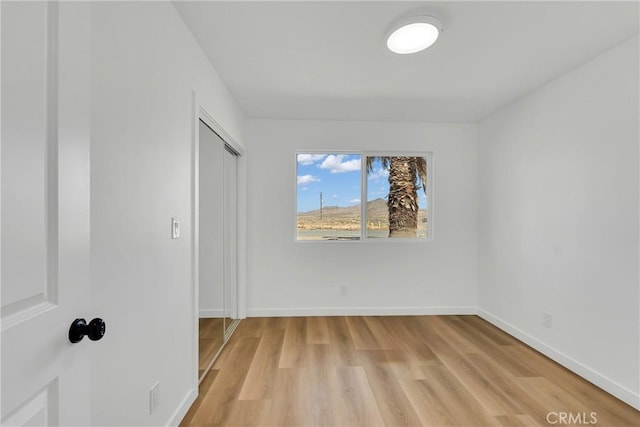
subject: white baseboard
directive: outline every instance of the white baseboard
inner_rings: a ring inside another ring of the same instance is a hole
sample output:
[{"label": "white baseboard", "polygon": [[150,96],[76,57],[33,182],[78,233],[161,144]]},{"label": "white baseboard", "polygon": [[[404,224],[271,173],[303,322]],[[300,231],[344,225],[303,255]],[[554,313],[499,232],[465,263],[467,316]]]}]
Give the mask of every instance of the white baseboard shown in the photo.
[{"label": "white baseboard", "polygon": [[476,314],[476,307],[469,307],[464,306],[460,307],[356,307],[329,307],[295,308],[261,309],[247,309],[247,317],[282,317],[327,316],[369,316],[400,315],[471,315]]},{"label": "white baseboard", "polygon": [[626,388],[552,347],[542,342],[516,327],[501,319],[479,308],[477,310],[477,315],[487,321],[530,346],[588,381],[638,410],[640,410],[640,394]]},{"label": "white baseboard", "polygon": [[199,317],[202,318],[222,318],[223,316],[223,310],[221,309],[200,309],[199,312]]},{"label": "white baseboard", "polygon": [[187,394],[180,405],[175,411],[167,425],[173,427],[177,427],[183,419],[187,413],[193,403],[196,399],[198,395],[198,388],[196,384],[196,387],[191,389]]}]

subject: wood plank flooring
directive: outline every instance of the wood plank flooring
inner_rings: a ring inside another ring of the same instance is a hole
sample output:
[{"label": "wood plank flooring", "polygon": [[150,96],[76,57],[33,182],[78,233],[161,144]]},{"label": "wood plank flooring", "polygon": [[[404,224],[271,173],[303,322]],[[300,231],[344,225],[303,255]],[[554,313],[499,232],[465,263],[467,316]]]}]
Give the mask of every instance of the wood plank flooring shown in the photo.
[{"label": "wood plank flooring", "polygon": [[463,426],[468,427],[501,426],[597,425],[611,427],[640,426],[640,412],[613,397],[476,316],[396,316],[382,317],[250,318],[242,321],[200,387],[200,394],[180,426]]}]

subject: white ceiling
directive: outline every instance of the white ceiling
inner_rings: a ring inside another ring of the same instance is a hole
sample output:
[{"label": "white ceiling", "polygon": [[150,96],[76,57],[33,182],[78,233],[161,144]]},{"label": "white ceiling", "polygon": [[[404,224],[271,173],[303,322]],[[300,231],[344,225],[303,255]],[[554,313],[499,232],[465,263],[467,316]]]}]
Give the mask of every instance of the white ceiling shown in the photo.
[{"label": "white ceiling", "polygon": [[[638,2],[578,1],[493,2],[475,1],[466,2],[332,1],[257,1],[176,1],[175,6],[248,117],[299,119],[424,121],[475,121],[637,34],[639,17]],[[433,47],[416,55],[396,55],[386,50],[384,37],[395,19],[413,11],[436,15],[444,22],[445,31]]]}]

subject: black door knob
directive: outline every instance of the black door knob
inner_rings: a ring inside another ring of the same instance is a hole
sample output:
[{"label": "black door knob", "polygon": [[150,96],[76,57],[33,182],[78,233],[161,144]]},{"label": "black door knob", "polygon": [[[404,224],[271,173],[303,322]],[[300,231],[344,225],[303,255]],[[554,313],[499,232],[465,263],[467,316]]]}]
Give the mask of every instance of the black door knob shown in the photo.
[{"label": "black door knob", "polygon": [[81,341],[85,335],[89,337],[90,340],[95,341],[100,340],[104,335],[106,331],[106,324],[101,318],[94,318],[88,325],[85,319],[79,318],[80,319],[75,319],[70,328],[69,333],[69,341],[72,343],[76,343]]}]

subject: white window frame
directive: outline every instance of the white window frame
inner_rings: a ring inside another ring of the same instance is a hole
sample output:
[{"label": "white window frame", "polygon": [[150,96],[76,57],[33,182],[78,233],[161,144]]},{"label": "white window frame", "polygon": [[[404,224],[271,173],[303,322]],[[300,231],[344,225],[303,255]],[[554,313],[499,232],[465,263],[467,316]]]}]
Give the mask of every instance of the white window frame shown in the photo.
[{"label": "white window frame", "polygon": [[[295,164],[294,177],[295,192],[294,215],[294,242],[299,243],[334,243],[349,244],[381,242],[431,242],[434,238],[434,225],[435,211],[434,206],[433,163],[434,151],[373,151],[351,150],[329,150],[325,149],[317,150],[304,150],[300,149],[295,152],[294,160]],[[297,236],[297,220],[298,190],[297,179],[299,154],[345,155],[361,155],[361,185],[360,189],[361,197],[360,237],[356,240],[299,240]],[[366,158],[377,156],[401,157],[402,156],[427,158],[427,186],[426,190],[427,198],[427,238],[405,238],[401,237],[387,238],[373,238],[367,237],[367,214],[368,186],[366,168]]]}]

